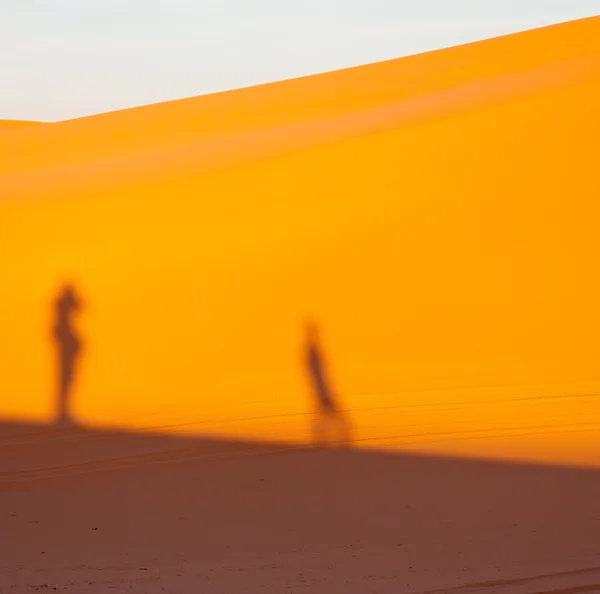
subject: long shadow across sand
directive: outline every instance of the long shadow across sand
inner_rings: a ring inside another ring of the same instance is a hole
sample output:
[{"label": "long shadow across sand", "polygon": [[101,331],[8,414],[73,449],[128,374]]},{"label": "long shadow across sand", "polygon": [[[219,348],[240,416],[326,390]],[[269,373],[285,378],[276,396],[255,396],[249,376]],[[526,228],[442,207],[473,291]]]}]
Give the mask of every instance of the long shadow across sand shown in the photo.
[{"label": "long shadow across sand", "polygon": [[0,591],[21,592],[43,583],[85,592],[124,591],[132,584],[142,592],[312,592],[319,593],[486,592],[519,593],[600,591],[599,551],[600,533],[600,475],[598,471],[349,450],[312,451],[282,445],[137,433],[5,424],[0,425]]}]

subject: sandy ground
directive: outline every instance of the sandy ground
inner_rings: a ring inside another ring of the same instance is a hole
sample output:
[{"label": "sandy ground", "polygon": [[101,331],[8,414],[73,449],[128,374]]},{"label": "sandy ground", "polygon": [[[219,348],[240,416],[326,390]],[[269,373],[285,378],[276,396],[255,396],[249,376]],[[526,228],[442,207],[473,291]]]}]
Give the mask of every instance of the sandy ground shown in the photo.
[{"label": "sandy ground", "polygon": [[230,593],[287,592],[342,593],[493,592],[516,594],[600,591],[600,475],[599,471],[350,450],[311,451],[274,443],[266,444],[68,429],[3,425],[0,444],[0,592],[16,593],[33,591]]}]

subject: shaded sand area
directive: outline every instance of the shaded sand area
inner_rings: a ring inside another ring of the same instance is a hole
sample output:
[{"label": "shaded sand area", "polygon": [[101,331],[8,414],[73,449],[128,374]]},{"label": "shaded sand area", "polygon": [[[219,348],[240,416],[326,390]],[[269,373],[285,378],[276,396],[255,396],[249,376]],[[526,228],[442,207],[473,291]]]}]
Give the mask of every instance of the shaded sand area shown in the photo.
[{"label": "shaded sand area", "polygon": [[178,592],[185,593],[284,592],[345,593],[493,593],[510,594],[596,592],[600,589],[600,475],[598,471],[347,450],[312,451],[285,445],[69,429],[51,431],[44,427],[3,425],[0,440],[0,592],[58,591],[77,592]]},{"label": "shaded sand area", "polygon": [[[153,592],[459,593],[560,594],[600,591],[600,320],[598,139],[600,135],[600,18],[592,18],[440,51],[301,79],[43,125],[0,128],[0,400],[0,591]],[[312,450],[316,420],[343,418],[352,426],[350,449]]]}]

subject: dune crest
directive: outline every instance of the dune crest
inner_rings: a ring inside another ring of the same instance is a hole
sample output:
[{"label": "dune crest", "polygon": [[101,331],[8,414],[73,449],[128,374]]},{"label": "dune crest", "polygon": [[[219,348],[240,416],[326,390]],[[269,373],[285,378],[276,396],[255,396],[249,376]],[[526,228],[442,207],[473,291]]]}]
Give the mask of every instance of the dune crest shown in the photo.
[{"label": "dune crest", "polygon": [[19,130],[28,127],[38,125],[44,122],[31,121],[21,120],[6,120],[0,119],[0,131],[15,130]]},{"label": "dune crest", "polygon": [[[201,161],[211,154],[211,147],[193,147],[194,143],[220,139],[233,145],[252,147],[268,129],[281,143],[286,137],[309,136],[303,143],[309,145],[319,143],[319,128],[339,128],[336,139],[368,132],[369,126],[356,126],[356,120],[380,119],[379,130],[410,122],[453,114],[456,110],[488,105],[542,91],[597,80],[600,45],[597,34],[600,16],[469,44],[373,64],[231,91],[156,104],[65,121],[37,133],[26,134],[4,146],[0,142],[0,174],[5,174],[131,157],[152,152],[180,150],[177,157],[185,156],[186,150],[195,150],[196,160]],[[317,134],[300,134],[296,131],[307,125],[317,128]]]}]

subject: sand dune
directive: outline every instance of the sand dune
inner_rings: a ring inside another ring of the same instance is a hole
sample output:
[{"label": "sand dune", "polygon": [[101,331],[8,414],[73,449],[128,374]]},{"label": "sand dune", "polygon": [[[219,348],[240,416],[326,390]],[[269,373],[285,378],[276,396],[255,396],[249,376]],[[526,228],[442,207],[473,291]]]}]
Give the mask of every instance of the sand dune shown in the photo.
[{"label": "sand dune", "polygon": [[[597,17],[523,33],[371,65],[229,92],[210,95],[65,121],[45,130],[23,135],[0,148],[0,173],[9,174],[81,165],[89,176],[96,169],[89,164],[109,160],[101,172],[113,174],[110,181],[119,184],[123,179],[113,177],[119,171],[127,178],[135,175],[152,179],[184,172],[190,168],[212,169],[216,165],[214,151],[220,149],[218,166],[227,166],[289,151],[450,116],[549,91],[599,80]],[[161,167],[148,170],[148,166],[161,162]],[[77,169],[69,169],[69,175],[76,174]]]},{"label": "sand dune", "polygon": [[[8,364],[0,375],[0,415],[48,423],[56,413],[56,371],[51,332],[54,301],[65,281],[74,282],[86,305],[75,323],[84,347],[71,402],[73,415],[88,426],[158,429],[185,424],[189,430],[246,439],[307,442],[308,389],[303,366],[303,320],[310,315],[321,325],[329,372],[346,408],[353,409],[358,441],[406,445],[403,435],[427,436],[424,452],[597,466],[599,410],[595,403],[600,377],[600,287],[594,272],[599,248],[596,155],[600,77],[599,17],[426,54],[312,77],[17,130],[0,138],[0,264],[8,280],[0,298],[1,356]],[[423,414],[409,419],[416,406]]]},{"label": "sand dune", "polygon": [[[169,102],[61,122],[56,126],[23,135],[0,149],[0,172],[7,173],[127,157],[180,147],[182,154],[201,141],[224,137],[233,152],[244,151],[246,161],[256,150],[255,143],[235,147],[254,132],[259,137],[269,130],[272,144],[307,142],[308,147],[321,141],[322,128],[337,128],[333,137],[349,138],[369,130],[388,130],[413,120],[417,122],[489,105],[577,83],[598,81],[598,18],[591,18],[448,49],[370,65],[228,92]],[[196,167],[212,155],[200,148],[194,157]],[[297,126],[293,139],[287,138],[280,131]],[[356,130],[356,122],[367,119],[372,120]],[[301,139],[300,126],[308,126],[309,131]],[[146,175],[155,176],[159,171],[146,171]]]},{"label": "sand dune", "polygon": [[[5,278],[0,296],[0,591],[173,592],[455,593],[554,594],[600,591],[598,548],[600,521],[600,312],[597,145],[600,134],[600,18],[593,18],[440,51],[301,79],[38,126],[0,122],[0,266]],[[353,426],[352,448],[320,451],[308,447],[313,419],[304,323],[309,316],[321,326],[325,368]]]}]

